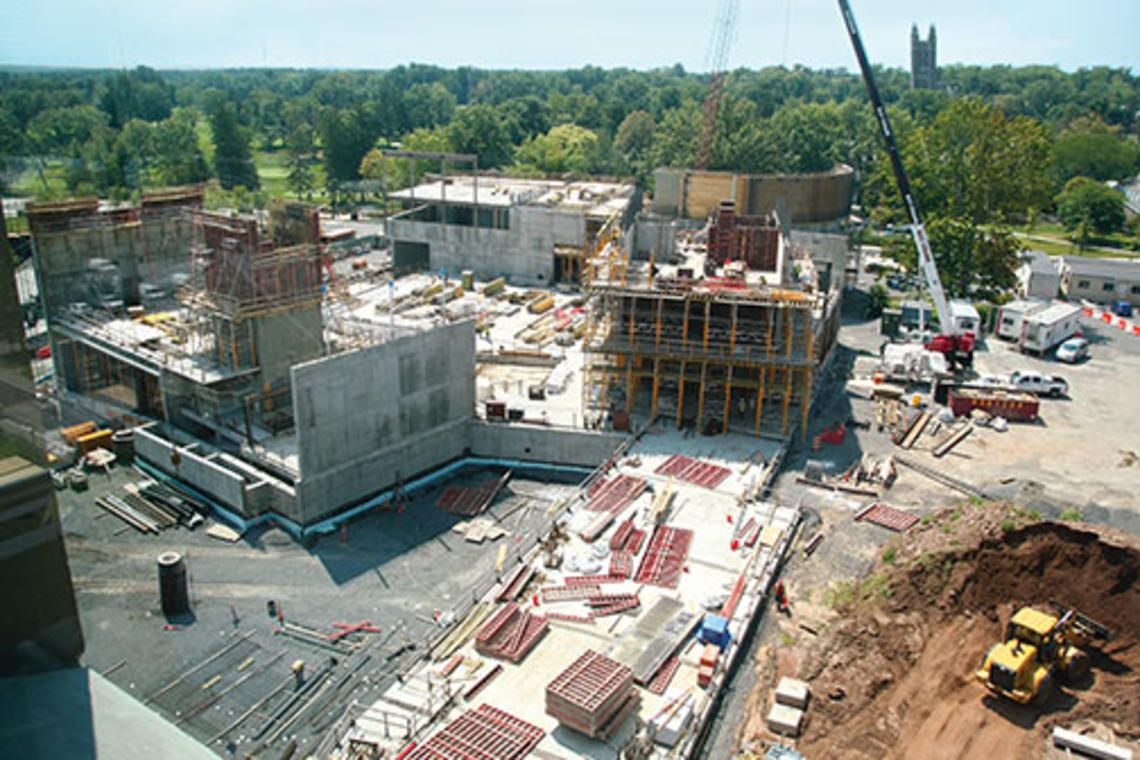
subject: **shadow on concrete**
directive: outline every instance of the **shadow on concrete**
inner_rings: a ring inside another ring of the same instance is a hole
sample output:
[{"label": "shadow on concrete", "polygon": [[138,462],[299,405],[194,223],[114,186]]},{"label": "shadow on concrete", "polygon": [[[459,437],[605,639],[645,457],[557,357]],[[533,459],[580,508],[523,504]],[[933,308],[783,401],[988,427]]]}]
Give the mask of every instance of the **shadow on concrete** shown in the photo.
[{"label": "shadow on concrete", "polygon": [[493,560],[500,544],[507,544],[509,556],[531,546],[539,528],[547,521],[546,512],[554,501],[534,494],[542,491],[543,484],[571,485],[581,480],[577,475],[519,469],[482,514],[475,516],[487,519],[509,532],[505,537],[480,543],[469,542],[452,528],[474,517],[450,513],[436,506],[439,496],[450,486],[472,487],[497,479],[505,470],[492,467],[472,467],[461,470],[450,478],[416,492],[396,506],[379,507],[348,521],[335,533],[307,539],[307,548],[320,561],[335,584],[341,585],[367,573],[374,573],[382,586],[388,588],[413,585],[421,578],[427,579],[486,563],[489,554]]}]

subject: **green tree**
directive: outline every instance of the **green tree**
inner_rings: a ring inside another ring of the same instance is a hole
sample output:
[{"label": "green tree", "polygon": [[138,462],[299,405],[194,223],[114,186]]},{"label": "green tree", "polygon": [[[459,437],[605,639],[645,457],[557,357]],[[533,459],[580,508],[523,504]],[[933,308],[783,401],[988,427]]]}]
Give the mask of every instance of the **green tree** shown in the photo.
[{"label": "green tree", "polygon": [[412,86],[404,94],[404,108],[407,124],[413,129],[423,127],[429,128],[448,123],[452,120],[456,107],[456,99],[441,82],[421,83]]},{"label": "green tree", "polygon": [[287,166],[287,181],[290,188],[299,200],[309,200],[316,186],[314,170],[316,159],[315,134],[311,127],[306,124],[298,124],[286,139],[288,151]]},{"label": "green tree", "polygon": [[134,71],[117,73],[111,77],[99,101],[100,106],[109,116],[111,126],[118,129],[134,118],[152,122],[163,120],[169,116],[175,103],[175,89],[157,71],[140,65]]},{"label": "green tree", "polygon": [[1093,116],[1084,116],[1070,123],[1057,137],[1053,145],[1053,156],[1055,172],[1060,182],[1064,183],[1074,177],[1083,176],[1103,181],[1112,179],[1121,180],[1129,178],[1136,172],[1140,158],[1140,149],[1134,139],[1125,138],[1118,127],[1106,125],[1100,118]]},{"label": "green tree", "polygon": [[210,176],[209,167],[198,140],[197,126],[199,118],[198,113],[193,107],[175,108],[170,117],[154,125],[151,137],[153,148],[152,178],[158,185],[180,185],[205,181]]},{"label": "green tree", "polygon": [[349,108],[328,110],[323,118],[321,131],[327,180],[333,185],[345,181],[351,181],[359,178],[359,168],[364,155],[372,148],[378,136],[371,126],[368,112],[364,108],[353,107]]},{"label": "green tree", "polygon": [[260,184],[251,155],[249,130],[239,123],[236,105],[231,102],[224,102],[216,105],[210,115],[210,119],[215,151],[214,161],[216,174],[222,187],[228,190],[241,186],[251,190],[259,188]]},{"label": "green tree", "polygon": [[636,110],[631,112],[623,119],[616,132],[613,145],[625,164],[640,177],[647,175],[651,167],[647,164],[653,143],[655,127],[654,117],[645,110]]},{"label": "green tree", "polygon": [[551,174],[569,172],[580,175],[588,173],[599,165],[599,140],[597,134],[590,130],[573,124],[564,124],[551,128],[546,134],[535,137],[525,142],[516,152],[516,164],[526,172],[534,171],[545,174]]},{"label": "green tree", "polygon": [[1066,184],[1063,190],[1056,198],[1058,214],[1066,229],[1077,232],[1079,245],[1083,249],[1091,232],[1106,234],[1122,230],[1125,221],[1124,200],[1120,193],[1093,179],[1086,177],[1075,177]]},{"label": "green tree", "polygon": [[[969,97],[955,100],[937,116],[932,124],[915,128],[903,137],[901,151],[921,210],[928,218],[947,217],[967,220],[974,225],[996,222],[1047,205],[1052,187],[1048,174],[1050,142],[1044,127],[1028,117],[1009,118],[979,98]],[[892,205],[897,219],[902,200],[895,191],[889,161],[878,160],[870,186],[880,189],[873,202]]]},{"label": "green tree", "polygon": [[493,106],[482,104],[460,107],[448,129],[448,140],[456,152],[478,154],[480,167],[491,168],[502,166],[511,160],[512,147],[503,118]]},{"label": "green tree", "polygon": [[932,220],[928,226],[929,237],[943,286],[952,297],[970,296],[980,291],[987,294],[997,294],[1012,288],[1016,283],[1016,272],[1020,262],[1018,241],[1007,229],[978,227],[966,218],[940,217]]},{"label": "green tree", "polygon": [[[439,166],[438,162],[429,160],[394,158],[389,157],[385,160],[381,148],[373,148],[362,159],[359,171],[361,176],[368,179],[386,181],[388,190],[395,190],[409,186],[411,182],[411,166],[414,162],[415,177],[419,178],[429,171],[437,170]],[[448,130],[444,127],[438,127],[433,129],[419,128],[404,136],[400,143],[400,149],[410,151],[443,153],[453,151],[448,138]]]}]

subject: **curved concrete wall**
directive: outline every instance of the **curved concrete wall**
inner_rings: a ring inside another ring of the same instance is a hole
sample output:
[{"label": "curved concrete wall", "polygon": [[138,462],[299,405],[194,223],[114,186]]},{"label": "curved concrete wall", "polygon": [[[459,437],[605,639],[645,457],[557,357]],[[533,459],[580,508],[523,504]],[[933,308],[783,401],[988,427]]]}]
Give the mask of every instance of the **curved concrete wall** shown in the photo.
[{"label": "curved concrete wall", "polygon": [[775,209],[778,198],[783,197],[794,224],[814,224],[838,221],[849,214],[853,189],[853,170],[849,165],[841,164],[826,172],[798,174],[747,174],[718,171],[699,171],[671,168],[657,168],[654,173],[654,195],[651,207],[652,213],[698,219],[706,218],[724,200],[734,200],[739,214],[760,215]]}]

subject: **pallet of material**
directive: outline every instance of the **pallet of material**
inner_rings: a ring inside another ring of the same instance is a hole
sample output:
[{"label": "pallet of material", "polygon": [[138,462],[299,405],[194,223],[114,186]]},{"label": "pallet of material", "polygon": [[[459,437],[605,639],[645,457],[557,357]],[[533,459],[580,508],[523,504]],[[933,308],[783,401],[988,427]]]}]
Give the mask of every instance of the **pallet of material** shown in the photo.
[{"label": "pallet of material", "polygon": [[528,610],[521,610],[516,603],[510,602],[493,615],[478,633],[476,637],[475,647],[477,651],[488,656],[509,660],[516,663],[523,659],[545,634],[549,629],[549,623],[545,616],[533,614]]},{"label": "pallet of material", "polygon": [[670,588],[675,588],[678,584],[693,536],[693,530],[675,528],[668,526],[659,526],[655,531],[634,578],[636,582]]},{"label": "pallet of material", "polygon": [[622,720],[627,717],[629,700],[634,696],[632,669],[593,650],[587,650],[549,683],[545,693],[545,711],[564,725],[594,738],[606,738],[613,735]]}]

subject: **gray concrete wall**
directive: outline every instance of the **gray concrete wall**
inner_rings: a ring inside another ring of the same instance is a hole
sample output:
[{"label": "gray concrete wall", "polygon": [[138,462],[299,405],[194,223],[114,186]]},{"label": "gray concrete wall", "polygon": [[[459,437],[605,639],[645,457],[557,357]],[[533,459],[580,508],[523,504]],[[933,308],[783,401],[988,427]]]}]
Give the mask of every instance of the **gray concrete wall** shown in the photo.
[{"label": "gray concrete wall", "polygon": [[[201,454],[176,445],[145,428],[136,428],[134,432],[134,443],[135,453],[163,471],[210,495],[223,505],[245,515],[245,481],[243,477],[207,459]],[[170,453],[176,449],[179,453],[179,462],[176,466],[172,461]]]},{"label": "gray concrete wall", "polygon": [[302,522],[311,522],[381,490],[395,482],[397,475],[407,477],[459,456],[468,443],[461,423],[472,418],[474,405],[474,321],[468,320],[363,349],[301,364],[292,368],[292,392],[298,442],[300,481],[297,487]]},{"label": "gray concrete wall", "polygon": [[254,337],[258,362],[261,369],[263,381],[275,385],[280,381],[288,379],[292,365],[320,356],[324,350],[323,327],[320,303],[305,307],[253,319]]},{"label": "gray concrete wall", "polygon": [[469,424],[472,455],[481,457],[518,459],[532,461],[593,467],[604,461],[625,438],[626,434],[547,428],[522,424],[490,423],[480,420],[472,420]]},{"label": "gray concrete wall", "polygon": [[585,218],[582,214],[539,207],[518,206],[511,209],[509,230],[500,230],[415,221],[411,219],[393,219],[389,222],[391,238],[397,242],[426,243],[429,247],[429,270],[436,271],[443,269],[455,274],[464,269],[472,269],[479,280],[505,276],[513,282],[532,284],[547,284],[552,280],[554,269],[553,249],[555,244],[582,246],[585,240]]},{"label": "gray concrete wall", "polygon": [[682,169],[663,167],[655,170],[653,175],[654,187],[651,208],[652,213],[670,216],[683,216],[684,186],[687,171]]},{"label": "gray concrete wall", "polygon": [[[144,222],[38,234],[35,239],[36,267],[46,307],[52,315],[72,302],[83,302],[94,305],[107,298],[135,301],[139,296],[139,283],[147,282],[168,294],[189,274],[189,249],[193,239],[193,228],[189,219],[174,217],[165,219],[150,219]],[[115,263],[115,269],[107,273],[94,273],[90,267],[92,259],[103,259]]]}]

